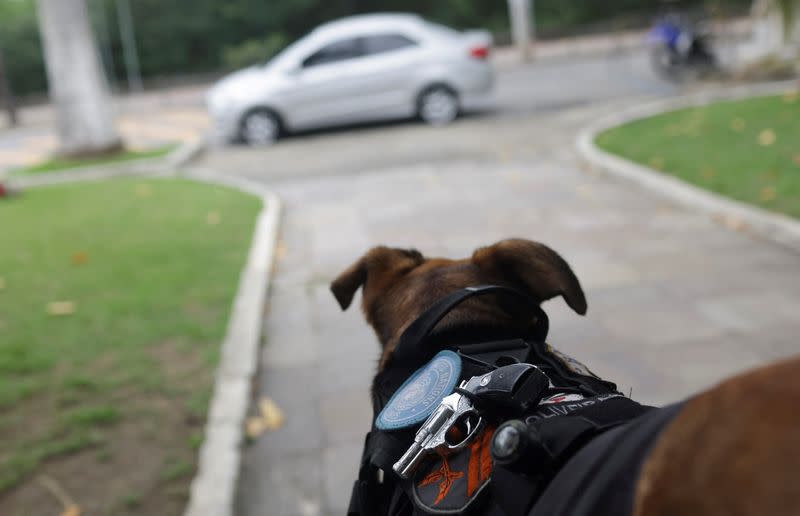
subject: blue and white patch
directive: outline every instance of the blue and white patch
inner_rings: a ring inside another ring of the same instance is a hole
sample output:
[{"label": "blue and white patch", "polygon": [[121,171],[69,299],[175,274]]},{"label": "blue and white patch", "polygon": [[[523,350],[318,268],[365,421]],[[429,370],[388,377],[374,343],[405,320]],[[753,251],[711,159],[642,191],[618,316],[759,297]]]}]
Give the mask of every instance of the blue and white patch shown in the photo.
[{"label": "blue and white patch", "polygon": [[455,352],[445,350],[440,352],[427,364],[418,370],[401,385],[380,413],[376,419],[376,427],[381,430],[395,430],[409,427],[422,422],[431,414],[445,396],[451,394],[460,377],[461,371],[461,359]]}]

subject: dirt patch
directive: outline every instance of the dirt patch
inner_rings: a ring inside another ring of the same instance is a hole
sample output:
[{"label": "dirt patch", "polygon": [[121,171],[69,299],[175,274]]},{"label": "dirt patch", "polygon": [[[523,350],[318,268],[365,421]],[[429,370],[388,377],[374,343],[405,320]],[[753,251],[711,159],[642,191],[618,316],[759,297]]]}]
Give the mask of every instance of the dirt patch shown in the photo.
[{"label": "dirt patch", "polygon": [[155,362],[168,383],[172,384],[177,383],[183,384],[188,383],[187,387],[192,387],[196,380],[191,380],[194,375],[208,371],[208,365],[204,363],[201,354],[197,353],[191,343],[179,338],[167,340],[148,349],[148,354]]},{"label": "dirt patch", "polygon": [[[212,374],[201,353],[193,350],[189,343],[177,339],[151,347],[148,352],[156,365],[152,374],[161,376],[161,389],[136,392],[130,387],[118,391],[113,398],[122,399],[116,406],[120,413],[119,422],[89,428],[96,440],[90,445],[72,453],[50,457],[23,481],[0,495],[0,512],[3,516],[58,515],[64,510],[63,504],[41,481],[42,476],[52,479],[82,510],[82,516],[141,514],[165,516],[182,514],[188,499],[189,485],[196,468],[196,451],[204,422],[191,402],[198,392],[206,391],[211,387]],[[24,421],[30,425],[32,412],[43,412],[37,427],[48,427],[47,406],[53,401],[41,400],[33,404],[21,403],[16,409],[25,407]]]}]

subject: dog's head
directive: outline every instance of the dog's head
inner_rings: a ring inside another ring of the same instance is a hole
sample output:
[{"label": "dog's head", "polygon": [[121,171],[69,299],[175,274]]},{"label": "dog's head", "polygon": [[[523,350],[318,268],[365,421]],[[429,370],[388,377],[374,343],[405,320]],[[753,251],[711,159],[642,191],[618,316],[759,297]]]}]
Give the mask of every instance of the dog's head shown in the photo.
[{"label": "dog's head", "polygon": [[[505,285],[520,290],[539,303],[560,295],[575,312],[585,315],[587,304],[581,286],[566,261],[554,251],[540,243],[521,239],[509,239],[476,250],[470,258],[458,260],[439,258],[425,258],[418,250],[377,247],[370,250],[334,280],[330,288],[343,310],[349,307],[357,290],[362,287],[362,308],[368,322],[374,329],[383,348],[380,370],[388,364],[397,340],[408,325],[437,300],[452,292],[466,287],[487,284]],[[529,307],[514,306],[497,299],[476,298],[468,301],[457,308],[440,322],[436,329],[441,330],[462,327],[491,327],[523,331],[531,324]]]}]

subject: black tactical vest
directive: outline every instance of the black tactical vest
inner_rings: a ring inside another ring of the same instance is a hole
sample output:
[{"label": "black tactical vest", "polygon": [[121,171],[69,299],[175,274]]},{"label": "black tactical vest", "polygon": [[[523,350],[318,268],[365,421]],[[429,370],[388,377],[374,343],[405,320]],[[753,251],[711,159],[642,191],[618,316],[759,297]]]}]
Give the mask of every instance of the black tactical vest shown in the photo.
[{"label": "black tactical vest", "polygon": [[494,464],[489,450],[494,430],[504,422],[496,417],[468,447],[456,454],[446,457],[432,456],[410,480],[400,480],[391,467],[409,447],[419,426],[391,431],[379,430],[374,423],[366,438],[358,477],[353,488],[348,514],[366,516],[390,515],[481,514],[513,516],[528,514],[561,468],[592,439],[652,410],[620,394],[615,384],[599,378],[580,362],[556,350],[545,342],[548,327],[547,316],[531,299],[515,290],[498,286],[469,287],[449,295],[436,303],[411,324],[399,340],[390,366],[375,377],[372,396],[374,413],[376,417],[403,382],[439,350],[425,340],[437,323],[458,304],[473,296],[491,293],[513,296],[536,312],[536,322],[529,336],[466,343],[447,346],[461,357],[461,380],[485,374],[500,365],[516,362],[534,364],[550,379],[550,386],[542,398],[521,418],[536,439],[526,458],[517,464],[500,466]]}]

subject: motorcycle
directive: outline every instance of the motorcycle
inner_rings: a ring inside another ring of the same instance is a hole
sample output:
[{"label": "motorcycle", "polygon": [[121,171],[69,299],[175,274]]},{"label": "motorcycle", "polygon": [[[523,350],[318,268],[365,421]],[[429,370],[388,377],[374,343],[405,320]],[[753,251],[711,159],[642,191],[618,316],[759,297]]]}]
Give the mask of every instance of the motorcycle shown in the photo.
[{"label": "motorcycle", "polygon": [[648,34],[651,62],[655,72],[663,78],[672,81],[680,82],[695,78],[716,70],[717,62],[710,43],[710,33],[701,26],[692,24],[677,16],[673,15],[664,17],[658,20]]}]

